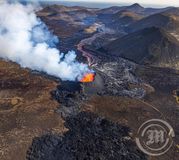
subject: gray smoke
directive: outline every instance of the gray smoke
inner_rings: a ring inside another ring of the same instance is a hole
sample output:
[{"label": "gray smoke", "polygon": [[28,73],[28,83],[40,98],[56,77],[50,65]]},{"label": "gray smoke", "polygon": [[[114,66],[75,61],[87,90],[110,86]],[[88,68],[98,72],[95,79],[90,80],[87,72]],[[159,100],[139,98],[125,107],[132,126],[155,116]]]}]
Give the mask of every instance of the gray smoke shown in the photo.
[{"label": "gray smoke", "polygon": [[26,67],[35,70],[46,72],[47,74],[61,78],[63,80],[72,80],[70,81],[80,80],[87,72],[91,72],[86,64],[83,64],[76,61],[76,55],[74,51],[70,51],[65,55],[55,48],[55,44],[58,42],[58,38],[50,33],[48,29],[44,23],[37,17],[35,13],[36,9],[34,6],[30,5],[25,6],[19,3],[15,3],[11,4],[3,2],[5,3],[0,3],[0,57],[9,60],[16,62],[22,66],[22,67]]}]

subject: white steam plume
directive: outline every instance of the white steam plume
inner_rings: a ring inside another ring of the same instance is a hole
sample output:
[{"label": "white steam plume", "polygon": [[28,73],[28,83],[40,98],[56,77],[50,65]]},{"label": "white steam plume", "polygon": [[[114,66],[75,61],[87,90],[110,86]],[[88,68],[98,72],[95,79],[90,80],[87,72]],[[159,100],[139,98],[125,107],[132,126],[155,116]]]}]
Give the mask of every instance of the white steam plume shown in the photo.
[{"label": "white steam plume", "polygon": [[58,42],[58,38],[52,35],[48,30],[46,26],[40,19],[36,17],[35,12],[35,8],[31,5],[24,6],[18,3],[11,4],[7,3],[2,3],[0,6],[0,57],[9,60],[19,63],[22,67],[26,67],[35,70],[46,72],[47,74],[61,78],[63,80],[72,80],[70,81],[80,80],[87,72],[91,72],[86,64],[83,64],[76,61],[76,55],[74,51],[70,51],[65,55],[59,52],[59,50],[54,47],[56,42]]}]

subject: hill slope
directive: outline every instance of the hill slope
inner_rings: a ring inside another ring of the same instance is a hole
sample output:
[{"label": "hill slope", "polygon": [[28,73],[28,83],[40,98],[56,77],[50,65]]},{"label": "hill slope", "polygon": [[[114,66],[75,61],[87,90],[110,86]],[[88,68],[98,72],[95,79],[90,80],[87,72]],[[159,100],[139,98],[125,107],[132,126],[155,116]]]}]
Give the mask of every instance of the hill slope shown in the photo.
[{"label": "hill slope", "polygon": [[163,30],[158,28],[153,27],[151,28],[144,29],[134,33],[128,34],[128,35],[116,40],[112,42],[100,49],[101,50],[107,52],[107,53],[115,56],[119,56],[130,60],[140,64],[148,64],[163,67],[177,68],[178,66],[179,54],[178,52],[179,48],[179,42],[172,36]]},{"label": "hill slope", "polygon": [[162,28],[167,30],[168,31],[179,31],[179,9],[177,8],[171,8],[166,11],[152,15],[142,19],[141,20],[134,23],[129,26],[128,29],[129,32],[133,32],[138,30],[155,26],[156,27]]},{"label": "hill slope", "polygon": [[126,10],[122,10],[118,12],[112,16],[113,23],[114,22],[115,22],[119,24],[127,25],[135,22],[143,18],[144,17],[140,15],[135,13],[135,12],[130,11]]}]

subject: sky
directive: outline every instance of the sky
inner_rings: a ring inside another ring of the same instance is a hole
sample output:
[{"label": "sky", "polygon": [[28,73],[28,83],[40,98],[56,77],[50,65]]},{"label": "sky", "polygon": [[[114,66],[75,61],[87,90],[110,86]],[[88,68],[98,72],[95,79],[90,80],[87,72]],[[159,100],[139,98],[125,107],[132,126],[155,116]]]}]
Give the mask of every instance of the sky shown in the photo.
[{"label": "sky", "polygon": [[[86,0],[88,2],[99,2],[114,3],[133,3],[146,4],[150,4],[159,5],[163,6],[161,5],[174,6],[179,6],[179,0]],[[76,1],[80,2],[78,1],[82,1],[84,2],[85,0],[62,0],[65,1]]]},{"label": "sky", "polygon": [[[160,6],[175,6],[179,7],[179,0],[25,0],[28,1],[53,1],[66,2],[70,2],[68,1],[73,2],[94,2],[111,3],[109,4],[114,3],[125,4],[130,3],[128,4],[138,3],[142,5],[157,6],[157,5]],[[0,2],[3,1],[7,1],[5,0],[0,0]],[[20,0],[18,1],[22,1],[24,0]],[[10,0],[12,1],[14,0]],[[15,0],[17,1],[19,0]]]}]

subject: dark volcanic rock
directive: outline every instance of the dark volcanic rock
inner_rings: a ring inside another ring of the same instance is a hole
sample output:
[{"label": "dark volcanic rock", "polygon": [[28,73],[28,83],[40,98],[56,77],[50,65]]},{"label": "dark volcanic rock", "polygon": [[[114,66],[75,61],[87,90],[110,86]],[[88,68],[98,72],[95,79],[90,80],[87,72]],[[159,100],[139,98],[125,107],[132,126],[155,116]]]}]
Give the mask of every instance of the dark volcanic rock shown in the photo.
[{"label": "dark volcanic rock", "polygon": [[77,114],[80,110],[80,105],[82,101],[86,99],[86,96],[83,94],[82,89],[82,84],[79,82],[66,81],[62,81],[60,85],[58,86],[56,90],[55,90],[51,93],[53,98],[57,100],[60,104],[60,106],[57,110],[57,112],[61,114],[64,117],[70,116],[71,114],[73,115]]},{"label": "dark volcanic rock", "polygon": [[65,105],[68,106],[67,100],[69,101],[71,99],[75,98],[79,98],[78,95],[82,92],[82,88],[79,82],[67,81],[62,81],[60,85],[58,86],[56,90],[52,92],[52,96],[60,103]]},{"label": "dark volcanic rock", "polygon": [[46,135],[34,139],[32,145],[29,150],[27,156],[27,160],[145,160],[148,158],[144,154],[139,151],[131,139],[129,135],[129,130],[128,128],[99,117],[91,113],[82,112],[76,116],[71,117],[66,119],[66,127],[70,130],[65,133],[63,137],[55,135]]}]

